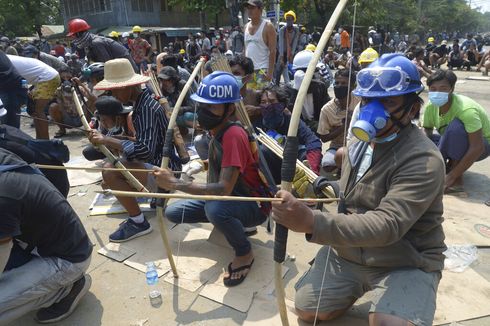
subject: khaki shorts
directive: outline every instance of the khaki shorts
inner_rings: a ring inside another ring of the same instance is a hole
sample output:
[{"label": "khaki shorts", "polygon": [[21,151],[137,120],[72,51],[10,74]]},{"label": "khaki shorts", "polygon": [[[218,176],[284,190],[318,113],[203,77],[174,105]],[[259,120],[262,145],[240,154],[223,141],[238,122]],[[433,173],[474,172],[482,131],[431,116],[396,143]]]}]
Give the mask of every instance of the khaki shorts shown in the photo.
[{"label": "khaki shorts", "polygon": [[428,273],[416,268],[405,268],[393,269],[382,267],[374,267],[359,265],[343,259],[337,256],[334,250],[330,251],[327,269],[325,270],[328,246],[324,246],[320,249],[310,270],[305,273],[295,286],[296,290],[295,302],[296,308],[305,311],[316,311],[324,272],[326,272],[323,282],[323,289],[319,306],[319,311],[325,313],[347,308],[356,300],[369,291],[373,291],[370,313],[382,313],[397,316],[416,325],[427,326],[432,325],[436,306],[436,294],[441,275],[440,271]]},{"label": "khaki shorts", "polygon": [[56,76],[56,77],[48,81],[42,82],[38,82],[40,83],[36,84],[32,92],[32,96],[33,100],[50,100],[54,98],[55,96],[56,91],[59,86],[61,82],[59,75]]}]

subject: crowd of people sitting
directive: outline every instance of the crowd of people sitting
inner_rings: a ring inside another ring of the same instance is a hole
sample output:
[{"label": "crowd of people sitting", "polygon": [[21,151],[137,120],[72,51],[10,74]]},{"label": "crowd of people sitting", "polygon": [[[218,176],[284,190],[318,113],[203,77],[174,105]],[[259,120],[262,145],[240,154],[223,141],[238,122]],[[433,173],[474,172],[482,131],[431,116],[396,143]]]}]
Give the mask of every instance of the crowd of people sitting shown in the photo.
[{"label": "crowd of people sitting", "polygon": [[[408,39],[399,33],[378,32],[372,25],[366,33],[350,34],[347,27],[339,27],[318,62],[301,108],[297,158],[316,174],[340,180],[340,185],[347,189],[345,210],[335,214],[314,213],[287,193],[280,191],[281,203],[187,200],[175,202],[166,208],[165,217],[176,223],[210,222],[223,233],[235,253],[222,280],[227,287],[243,283],[255,260],[248,236],[274,211],[275,219],[292,230],[307,233],[311,241],[336,246],[340,263],[353,270],[367,262],[355,251],[364,246],[371,259],[387,278],[400,271],[396,284],[406,287],[414,275],[423,279],[413,297],[405,298],[424,321],[430,325],[435,310],[435,295],[442,265],[443,237],[442,228],[442,193],[463,191],[463,173],[474,163],[490,155],[490,123],[487,112],[474,100],[456,93],[456,76],[451,69],[490,69],[490,52],[484,52],[470,33],[460,46],[457,38],[449,48],[446,40],[429,36],[424,49],[421,43],[408,44]],[[282,158],[268,148],[252,146],[251,136],[237,120],[238,104],[241,100],[256,133],[264,132],[284,147],[295,101],[320,38],[317,32],[311,34],[297,24],[294,11],[284,13],[285,25],[278,29],[262,16],[263,2],[252,0],[244,3],[250,20],[245,26],[189,35],[187,40],[168,43],[159,54],[144,36],[141,26],[133,26],[131,35],[111,32],[109,37],[93,34],[86,20],[74,19],[68,23],[70,47],[58,41],[53,47],[44,40],[22,45],[2,38],[0,57],[0,115],[7,129],[19,130],[23,108],[33,117],[37,140],[50,138],[48,124],[53,122],[60,127],[54,137],[65,137],[67,130],[82,127],[85,116],[90,118],[89,145],[82,151],[87,160],[104,159],[100,146],[107,146],[127,168],[154,169],[153,173],[134,172],[134,176],[145,186],[200,195],[231,195],[272,197],[270,183],[280,183]],[[87,274],[92,246],[78,217],[66,200],[67,187],[45,184],[41,171],[25,167],[25,152],[0,149],[1,174],[0,207],[8,223],[0,223],[0,323],[10,321],[31,310],[41,308],[35,317],[41,322],[55,322],[69,315],[91,285]],[[108,237],[111,242],[126,242],[153,230],[134,197],[116,196],[129,215]],[[181,104],[171,151],[164,152],[170,115],[198,60],[204,56],[207,63]],[[311,290],[303,282],[319,280],[314,267],[298,286],[296,309],[301,319],[312,320]],[[360,297],[364,275],[351,274],[358,290],[323,307],[323,319],[330,319],[333,307],[348,309],[352,297]],[[104,170],[102,187],[117,190],[134,190],[121,172]],[[425,134],[414,124],[422,107],[423,76],[429,89],[429,102],[425,107],[421,124]],[[41,291],[32,290],[32,274],[49,276],[59,273],[70,277],[41,279],[47,286]],[[33,209],[25,209],[26,202],[18,201],[32,185],[28,203],[36,203],[46,219],[41,223]],[[190,163],[184,138],[191,133],[199,159]],[[298,172],[293,179],[295,197],[305,195],[304,176]],[[260,168],[261,156],[270,169],[270,180],[264,181]],[[207,169],[207,183],[192,182],[194,174]],[[231,73],[214,69],[219,60],[227,60]],[[414,320],[415,312],[407,310],[393,318]],[[425,293],[431,304],[420,307],[419,293]],[[164,155],[169,155],[169,169],[160,169]],[[84,115],[80,115],[75,96],[82,101]],[[422,224],[431,226],[429,235],[420,232]],[[28,251],[12,238],[29,242]],[[331,268],[329,285],[338,281]],[[184,164],[185,179],[172,171],[181,171]],[[306,216],[300,224],[293,216]],[[324,181],[311,187],[326,187]],[[386,255],[373,248],[384,247]],[[381,296],[396,295],[386,290]],[[398,221],[400,229],[388,221]]]}]

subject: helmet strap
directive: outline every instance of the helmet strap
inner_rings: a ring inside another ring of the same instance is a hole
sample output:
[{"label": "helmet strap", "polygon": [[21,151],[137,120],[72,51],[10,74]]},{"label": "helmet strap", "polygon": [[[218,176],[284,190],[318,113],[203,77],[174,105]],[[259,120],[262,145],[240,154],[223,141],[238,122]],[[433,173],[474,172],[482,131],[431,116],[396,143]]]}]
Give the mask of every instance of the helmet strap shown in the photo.
[{"label": "helmet strap", "polygon": [[[390,113],[390,119],[393,123],[391,127],[376,138],[382,138],[384,137],[392,131],[395,126],[396,126],[401,130],[410,125],[410,123],[404,124],[402,121],[410,111],[412,109],[413,105],[416,102],[412,101],[413,102],[409,103],[403,105],[399,108],[395,110],[391,115]],[[403,111],[403,114],[400,119],[393,117],[393,113],[394,114]]]}]

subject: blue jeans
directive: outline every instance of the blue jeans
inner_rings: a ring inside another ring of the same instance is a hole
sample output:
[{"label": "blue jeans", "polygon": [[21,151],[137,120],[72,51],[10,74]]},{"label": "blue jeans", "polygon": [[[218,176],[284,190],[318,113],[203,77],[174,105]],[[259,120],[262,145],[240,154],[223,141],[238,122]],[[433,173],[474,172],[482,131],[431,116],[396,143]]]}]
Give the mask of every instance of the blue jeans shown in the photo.
[{"label": "blue jeans", "polygon": [[[438,135],[433,135],[431,138],[438,147],[445,161],[452,160],[460,161],[469,149],[469,145],[468,134],[465,129],[463,123],[459,119],[455,119],[447,127],[442,136]],[[482,154],[476,161],[481,161],[490,155],[490,146],[487,140],[484,138],[484,142],[485,150]]]},{"label": "blue jeans", "polygon": [[251,249],[251,245],[244,232],[244,227],[251,227],[261,224],[265,221],[266,217],[255,202],[231,201],[213,201],[191,200],[180,200],[166,207],[165,214],[170,221],[174,223],[212,223],[217,229],[223,233],[227,240],[234,250],[236,256],[243,256],[249,253]]},{"label": "blue jeans", "polygon": [[7,125],[17,128],[21,127],[20,126],[20,116],[16,115],[20,113],[20,107],[27,103],[27,89],[22,89],[19,84],[19,88],[15,88],[8,91],[4,90],[0,92],[0,98],[2,101],[6,110],[7,110],[7,114],[2,118],[2,122]]}]

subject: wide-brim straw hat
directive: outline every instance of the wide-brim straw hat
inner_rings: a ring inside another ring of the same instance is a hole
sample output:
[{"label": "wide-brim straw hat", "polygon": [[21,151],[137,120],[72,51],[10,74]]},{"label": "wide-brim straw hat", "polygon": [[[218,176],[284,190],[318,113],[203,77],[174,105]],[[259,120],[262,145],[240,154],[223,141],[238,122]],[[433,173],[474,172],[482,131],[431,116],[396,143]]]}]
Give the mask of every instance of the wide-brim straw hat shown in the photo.
[{"label": "wide-brim straw hat", "polygon": [[131,64],[128,59],[121,58],[119,59],[115,59],[105,62],[104,71],[104,79],[96,85],[95,85],[94,89],[99,90],[107,90],[127,87],[142,84],[148,82],[150,79],[150,77],[145,76],[135,73]]}]

